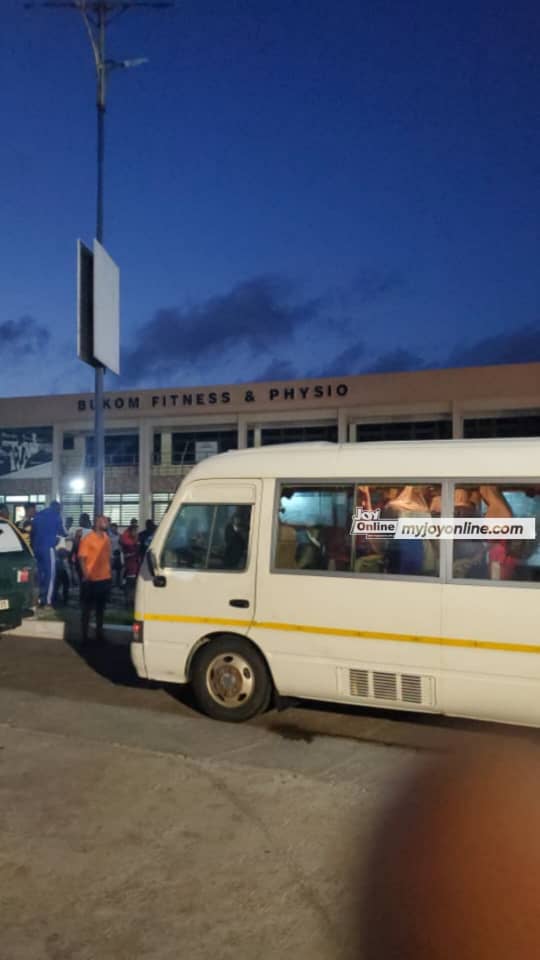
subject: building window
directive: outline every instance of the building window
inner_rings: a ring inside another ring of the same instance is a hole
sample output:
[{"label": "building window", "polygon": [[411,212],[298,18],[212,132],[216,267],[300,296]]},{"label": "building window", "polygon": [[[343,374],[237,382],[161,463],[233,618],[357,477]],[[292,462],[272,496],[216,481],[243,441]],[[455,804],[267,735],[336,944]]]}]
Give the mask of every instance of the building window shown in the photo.
[{"label": "building window", "polygon": [[173,465],[190,465],[199,462],[209,456],[237,448],[238,438],[236,429],[225,431],[177,432],[172,434],[172,454],[171,459]]},{"label": "building window", "polygon": [[[139,437],[137,432],[132,434],[114,434],[106,435],[105,440],[105,465],[111,467],[115,467],[138,466],[139,460]],[[95,466],[94,446],[94,435],[86,436],[86,450],[85,463],[86,467],[90,468]]]},{"label": "building window", "polygon": [[[305,425],[300,424],[288,426],[261,428],[261,446],[270,445],[307,442],[330,442],[337,443],[337,424]],[[249,429],[247,443],[248,447],[254,447],[254,429]]]},{"label": "building window", "polygon": [[63,450],[68,451],[73,451],[75,448],[75,438],[73,434],[67,433],[63,435]]},{"label": "building window", "polygon": [[153,465],[161,465],[161,433],[157,432],[154,432],[153,437]]},{"label": "building window", "polygon": [[440,420],[400,421],[362,423],[356,425],[356,442],[429,440],[440,439],[450,439],[452,435],[452,421],[448,419],[438,419]]},{"label": "building window", "polygon": [[[110,517],[111,521],[123,527],[127,527],[132,519],[139,521],[139,494],[106,494],[104,498],[104,512],[106,516]],[[92,494],[81,496],[67,494],[62,497],[63,514],[64,518],[71,517],[77,527],[81,513],[87,513],[92,521],[94,513],[94,503]]]},{"label": "building window", "polygon": [[165,515],[174,496],[174,493],[157,493],[152,495],[152,518],[158,525]]},{"label": "building window", "polygon": [[62,513],[65,522],[68,518],[72,519],[74,528],[78,526],[81,514],[86,513],[91,519],[93,518],[94,504],[92,495],[79,496],[65,493],[62,497]]},{"label": "building window", "polygon": [[540,414],[533,413],[523,415],[517,414],[513,416],[468,418],[464,420],[464,438],[525,437],[535,437],[540,436]]}]

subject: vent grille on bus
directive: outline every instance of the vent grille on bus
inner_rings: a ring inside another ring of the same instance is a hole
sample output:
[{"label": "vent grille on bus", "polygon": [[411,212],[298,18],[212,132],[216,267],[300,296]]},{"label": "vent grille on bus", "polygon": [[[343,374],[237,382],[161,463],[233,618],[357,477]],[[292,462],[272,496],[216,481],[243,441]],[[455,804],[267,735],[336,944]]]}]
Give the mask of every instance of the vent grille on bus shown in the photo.
[{"label": "vent grille on bus", "polygon": [[396,674],[376,672],[373,675],[373,681],[374,695],[376,699],[394,700],[398,700],[397,682],[397,678]]},{"label": "vent grille on bus", "polygon": [[406,675],[401,676],[402,699],[406,702],[422,704],[422,685],[420,676]]},{"label": "vent grille on bus", "polygon": [[431,705],[433,701],[433,678],[419,675],[404,674],[382,671],[370,671],[362,669],[351,669],[343,672],[348,679],[348,691],[351,696],[368,700],[424,705]]},{"label": "vent grille on bus", "polygon": [[350,671],[350,691],[351,695],[361,697],[369,697],[369,676],[368,671],[362,670],[353,670]]}]

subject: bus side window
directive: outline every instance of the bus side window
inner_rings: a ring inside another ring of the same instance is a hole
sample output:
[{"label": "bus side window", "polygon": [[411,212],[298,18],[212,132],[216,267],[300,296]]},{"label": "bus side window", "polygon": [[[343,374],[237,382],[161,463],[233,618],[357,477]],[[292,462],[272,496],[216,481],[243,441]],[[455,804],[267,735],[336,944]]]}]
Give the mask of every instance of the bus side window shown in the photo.
[{"label": "bus side window", "polygon": [[312,485],[282,486],[275,541],[274,565],[277,570],[350,571],[352,554],[350,530],[353,507],[354,488],[352,484],[342,485],[316,483]]},{"label": "bus side window", "polygon": [[[371,573],[408,576],[439,576],[439,545],[435,540],[422,539],[411,532],[410,536],[398,539],[364,534],[354,536],[354,570],[358,573]],[[356,491],[356,510],[367,511],[379,520],[400,520],[414,528],[421,526],[432,517],[440,515],[441,485],[429,482],[400,486],[394,482],[382,485],[358,485]]]},{"label": "bus side window", "polygon": [[501,484],[488,481],[481,484],[456,484],[454,491],[454,517],[471,521],[485,518],[496,518],[501,520],[501,525],[514,519],[534,517],[536,522],[536,540],[514,539],[463,539],[454,541],[452,570],[454,579],[526,582],[540,582],[540,486],[527,486],[523,484]]},{"label": "bus side window", "polygon": [[162,566],[171,569],[226,570],[245,570],[247,562],[251,517],[251,507],[246,505],[226,504],[198,504],[188,503],[182,505],[170,529],[162,554]]},{"label": "bus side window", "polygon": [[280,520],[278,528],[278,538],[276,552],[276,567],[280,569],[295,569],[296,563],[297,541],[297,537],[295,528],[288,524],[282,523]]}]

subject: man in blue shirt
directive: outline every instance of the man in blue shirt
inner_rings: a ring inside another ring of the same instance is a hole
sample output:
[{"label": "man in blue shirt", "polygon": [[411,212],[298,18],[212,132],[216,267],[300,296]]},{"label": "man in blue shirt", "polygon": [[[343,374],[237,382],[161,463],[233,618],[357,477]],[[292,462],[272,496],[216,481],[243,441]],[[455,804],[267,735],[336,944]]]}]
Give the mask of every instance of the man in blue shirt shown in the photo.
[{"label": "man in blue shirt", "polygon": [[55,585],[56,571],[56,547],[58,538],[66,536],[61,516],[61,507],[57,501],[52,501],[49,507],[37,513],[32,524],[31,535],[31,545],[37,560],[39,585],[39,606],[52,606]]}]

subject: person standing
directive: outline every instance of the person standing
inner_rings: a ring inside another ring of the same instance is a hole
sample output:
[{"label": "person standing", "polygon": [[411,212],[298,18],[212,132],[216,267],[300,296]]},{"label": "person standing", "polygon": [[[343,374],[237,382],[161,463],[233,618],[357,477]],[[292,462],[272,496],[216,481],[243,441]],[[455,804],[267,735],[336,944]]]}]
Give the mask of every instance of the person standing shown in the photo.
[{"label": "person standing", "polygon": [[136,581],[139,570],[139,552],[138,529],[137,521],[133,518],[128,528],[124,531],[120,537],[120,544],[123,556],[126,597],[126,602],[128,606],[132,605],[134,600]]},{"label": "person standing", "polygon": [[151,543],[157,527],[152,519],[147,519],[144,530],[138,535],[139,549],[139,562],[141,564],[148,549]]},{"label": "person standing", "polygon": [[74,570],[80,583],[81,581],[81,572],[78,560],[78,552],[80,543],[92,530],[92,526],[89,515],[86,513],[81,513],[79,521],[79,525],[73,537],[72,562],[72,573]]},{"label": "person standing", "polygon": [[108,518],[101,515],[96,518],[94,529],[81,540],[78,552],[78,557],[81,574],[81,636],[83,644],[89,643],[89,623],[92,610],[95,610],[96,633],[95,638],[97,643],[103,643],[105,639],[103,630],[105,608],[109,596],[112,580],[111,557],[111,543],[108,531]]},{"label": "person standing", "polygon": [[65,520],[66,537],[58,540],[56,548],[56,581],[53,605],[56,606],[60,601],[60,597],[62,597],[63,605],[67,607],[69,600],[69,589],[71,584],[70,569],[70,563],[73,546],[73,534],[70,532],[73,525],[73,519],[70,517]]},{"label": "person standing", "polygon": [[58,537],[66,537],[61,515],[61,508],[58,501],[52,501],[49,507],[36,514],[31,527],[31,545],[37,561],[39,588],[39,607],[52,607],[56,578],[56,548]]},{"label": "person standing", "polygon": [[110,523],[109,528],[109,534],[111,542],[112,560],[112,569],[114,584],[116,588],[121,589],[122,585],[122,554],[120,544],[120,536],[118,530],[118,525],[115,523]]}]

